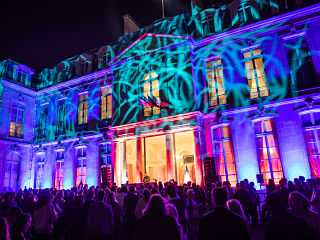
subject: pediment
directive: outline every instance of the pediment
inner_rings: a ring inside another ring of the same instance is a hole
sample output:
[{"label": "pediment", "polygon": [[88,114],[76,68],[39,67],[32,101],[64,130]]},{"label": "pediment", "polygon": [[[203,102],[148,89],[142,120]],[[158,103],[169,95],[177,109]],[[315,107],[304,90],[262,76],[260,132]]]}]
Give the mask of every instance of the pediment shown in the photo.
[{"label": "pediment", "polygon": [[157,34],[146,34],[148,33],[144,34],[139,38],[123,51],[114,58],[109,64],[112,65],[123,60],[132,58],[141,55],[169,46],[181,43],[187,41],[189,41],[190,37],[184,36],[165,35]]}]

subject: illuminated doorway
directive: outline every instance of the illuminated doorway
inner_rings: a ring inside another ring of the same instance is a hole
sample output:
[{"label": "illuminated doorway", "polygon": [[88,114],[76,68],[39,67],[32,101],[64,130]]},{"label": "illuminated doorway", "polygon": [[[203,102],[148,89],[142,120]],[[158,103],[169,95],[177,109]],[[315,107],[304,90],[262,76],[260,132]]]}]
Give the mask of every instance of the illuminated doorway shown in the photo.
[{"label": "illuminated doorway", "polygon": [[193,132],[191,131],[186,131],[188,132],[175,133],[174,136],[174,140],[176,168],[176,178],[179,185],[188,182],[186,181],[190,181],[194,183],[196,182],[195,173],[195,160],[196,162],[194,151],[194,139]]},{"label": "illuminated doorway", "polygon": [[123,174],[126,174],[124,179],[130,183],[135,183],[136,177],[136,168],[137,152],[136,141],[135,139],[133,140],[127,140],[126,143],[126,173]]},{"label": "illuminated doorway", "polygon": [[166,142],[165,135],[161,135],[161,136],[150,137],[146,137],[145,140],[145,170],[150,179],[151,182],[158,181],[166,182],[167,180],[167,169],[166,148]]}]

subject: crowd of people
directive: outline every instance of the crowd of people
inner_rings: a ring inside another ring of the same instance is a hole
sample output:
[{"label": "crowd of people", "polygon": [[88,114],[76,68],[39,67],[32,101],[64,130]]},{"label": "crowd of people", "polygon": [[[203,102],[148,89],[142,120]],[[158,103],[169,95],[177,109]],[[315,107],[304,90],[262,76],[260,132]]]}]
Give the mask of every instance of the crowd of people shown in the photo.
[{"label": "crowd of people", "polygon": [[91,240],[109,239],[120,240],[159,240],[198,240],[221,239],[252,239],[252,231],[263,224],[265,240],[286,239],[320,239],[320,179],[310,179],[305,181],[304,177],[299,177],[292,182],[282,178],[278,186],[271,179],[266,187],[266,197],[262,204],[253,183],[246,180],[239,182],[234,189],[229,182],[208,183],[202,187],[190,182],[181,186],[174,182],[124,185],[119,188],[114,185],[110,187],[89,187],[84,185],[68,190],[44,189],[26,189],[15,192],[0,193],[0,240]]}]

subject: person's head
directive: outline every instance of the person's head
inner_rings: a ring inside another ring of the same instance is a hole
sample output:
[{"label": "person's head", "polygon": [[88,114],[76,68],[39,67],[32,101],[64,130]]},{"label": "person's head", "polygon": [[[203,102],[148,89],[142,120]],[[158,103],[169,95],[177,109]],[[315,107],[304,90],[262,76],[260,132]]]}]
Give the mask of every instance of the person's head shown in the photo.
[{"label": "person's head", "polygon": [[22,212],[22,210],[18,207],[14,206],[16,207],[12,207],[9,209],[6,219],[7,217],[7,222],[10,226],[11,225],[15,222],[18,217]]},{"label": "person's head", "polygon": [[284,188],[286,185],[286,179],[282,178],[279,182],[280,187]]},{"label": "person's head", "polygon": [[10,239],[9,234],[9,229],[8,224],[5,218],[4,217],[0,217],[0,239],[3,240],[8,240]]},{"label": "person's head", "polygon": [[112,193],[108,194],[107,199],[107,204],[111,205],[115,203],[116,199],[116,194],[114,192],[110,192]]},{"label": "person's head", "polygon": [[249,184],[249,180],[247,179],[242,180],[246,183],[247,186]]},{"label": "person's head", "polygon": [[305,181],[305,177],[303,176],[299,176],[299,179],[301,183],[304,183]]},{"label": "person's head", "polygon": [[175,186],[173,184],[169,184],[167,187],[167,194],[171,197],[176,197],[177,192]]},{"label": "person's head", "polygon": [[307,212],[309,208],[310,204],[309,205],[309,200],[301,193],[297,191],[294,191],[290,193],[289,198],[289,206],[294,212],[298,213]]},{"label": "person's head", "polygon": [[156,188],[152,188],[150,192],[151,194],[152,195],[159,194],[159,190]]},{"label": "person's head", "polygon": [[154,194],[156,195],[152,195],[144,211],[144,215],[165,215],[166,213],[166,209],[164,199],[158,194]]},{"label": "person's head", "polygon": [[265,201],[266,203],[267,208],[270,210],[271,214],[272,215],[277,216],[284,214],[286,211],[286,209],[278,193],[274,192],[268,194]]},{"label": "person's head", "polygon": [[143,193],[143,197],[147,203],[148,201],[149,203],[150,197],[151,195],[149,190],[148,189],[144,189]]},{"label": "person's head", "polygon": [[178,213],[176,208],[175,205],[174,205],[170,203],[166,205],[167,209],[167,215],[173,217],[178,223]]},{"label": "person's head", "polygon": [[63,198],[64,196],[64,191],[63,190],[59,190],[57,194],[57,198]]},{"label": "person's head", "polygon": [[240,181],[240,189],[246,189],[246,183],[244,181]]},{"label": "person's head", "polygon": [[252,189],[254,189],[255,183],[254,182],[250,182],[249,185],[250,185]]},{"label": "person's head", "polygon": [[231,212],[236,214],[240,216],[243,216],[244,215],[244,211],[243,211],[241,203],[238,200],[234,199],[230,199],[232,200],[228,200],[226,206],[227,204],[227,209]]},{"label": "person's head", "polygon": [[126,185],[122,185],[121,190],[122,193],[127,193],[128,191],[128,189]]},{"label": "person's head", "polygon": [[271,186],[275,186],[275,183],[273,179],[269,179],[268,181],[268,185]]},{"label": "person's head", "polygon": [[288,188],[290,189],[294,189],[295,187],[293,182],[292,181],[288,181]]},{"label": "person's head", "polygon": [[97,199],[98,201],[102,201],[103,202],[104,201],[105,193],[103,190],[99,190],[97,194]]},{"label": "person's head", "polygon": [[188,199],[193,200],[195,196],[194,190],[193,189],[189,189],[188,191],[187,189],[187,195]]},{"label": "person's head", "polygon": [[213,188],[212,194],[213,202],[215,206],[219,207],[223,207],[225,206],[228,199],[228,191],[223,187],[219,187],[214,189]]},{"label": "person's head", "polygon": [[31,215],[28,213],[23,213],[19,215],[15,222],[12,226],[10,230],[11,232],[11,234],[23,234],[27,232],[31,224]]},{"label": "person's head", "polygon": [[87,192],[86,196],[86,200],[92,200],[94,197],[94,191],[91,190]]},{"label": "person's head", "polygon": [[131,193],[134,193],[136,188],[135,187],[134,185],[131,185],[129,189],[130,194]]}]

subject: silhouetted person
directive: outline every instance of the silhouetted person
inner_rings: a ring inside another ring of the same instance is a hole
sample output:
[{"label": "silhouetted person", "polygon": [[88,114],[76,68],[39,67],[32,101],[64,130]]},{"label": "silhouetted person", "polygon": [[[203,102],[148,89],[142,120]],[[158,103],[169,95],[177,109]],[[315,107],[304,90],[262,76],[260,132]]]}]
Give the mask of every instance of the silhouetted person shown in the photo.
[{"label": "silhouetted person", "polygon": [[176,220],[170,216],[166,215],[166,209],[164,201],[162,197],[158,194],[156,195],[152,195],[148,204],[144,212],[144,215],[138,220],[136,231],[135,240],[181,240],[181,237],[178,228]]},{"label": "silhouetted person", "polygon": [[112,207],[104,202],[105,194],[104,190],[100,190],[97,195],[97,202],[92,204],[89,208],[88,214],[87,225],[87,231],[89,238],[89,239],[96,240],[105,240],[112,239],[113,230],[114,226],[114,221]]},{"label": "silhouetted person", "polygon": [[277,193],[270,193],[266,199],[266,204],[268,209],[270,210],[271,216],[267,224],[265,232],[265,240],[284,240],[282,239],[298,240],[305,239],[303,240],[316,239],[315,235],[311,228],[304,220],[293,215],[284,207],[280,197]]},{"label": "silhouetted person", "polygon": [[15,222],[11,227],[10,230],[11,240],[26,240],[30,239],[27,234],[29,228],[31,224],[31,215],[28,213],[21,213]]},{"label": "silhouetted person", "polygon": [[0,217],[0,240],[10,240],[9,228],[6,220],[4,217]]},{"label": "silhouetted person", "polygon": [[249,191],[246,186],[246,183],[243,181],[241,181],[239,185],[239,189],[237,190],[235,194],[235,198],[240,202],[244,211],[244,213],[248,220],[250,221],[250,207],[252,203],[251,202],[251,196]]},{"label": "silhouetted person", "polygon": [[132,186],[130,186],[129,191],[125,197],[124,200],[124,207],[125,219],[126,233],[126,237],[131,240],[134,235],[135,225],[136,225],[135,211],[137,203],[139,199],[138,195],[135,192],[135,188],[132,184]]},{"label": "silhouetted person", "polygon": [[228,199],[228,191],[224,187],[213,189],[213,203],[215,207],[214,211],[204,215],[200,221],[198,233],[198,240],[209,240],[216,239],[231,240],[237,239],[246,240],[250,240],[250,236],[244,221],[243,221],[241,217],[228,211],[226,207],[226,203]]}]

